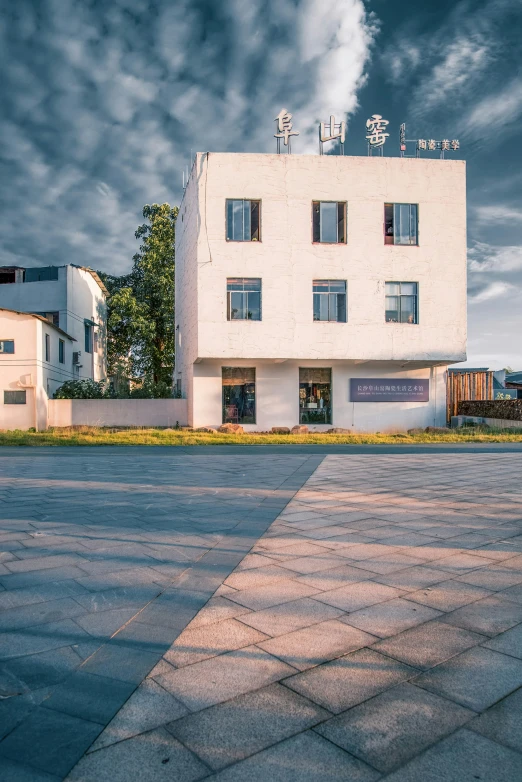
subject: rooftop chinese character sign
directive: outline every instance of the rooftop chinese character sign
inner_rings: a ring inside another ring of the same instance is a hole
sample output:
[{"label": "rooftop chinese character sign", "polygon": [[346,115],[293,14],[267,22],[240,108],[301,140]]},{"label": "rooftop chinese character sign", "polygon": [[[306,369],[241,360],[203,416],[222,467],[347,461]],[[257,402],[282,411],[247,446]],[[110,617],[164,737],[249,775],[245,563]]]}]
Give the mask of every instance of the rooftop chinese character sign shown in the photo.
[{"label": "rooftop chinese character sign", "polygon": [[355,402],[429,402],[429,379],[393,378],[350,378],[350,401]]}]

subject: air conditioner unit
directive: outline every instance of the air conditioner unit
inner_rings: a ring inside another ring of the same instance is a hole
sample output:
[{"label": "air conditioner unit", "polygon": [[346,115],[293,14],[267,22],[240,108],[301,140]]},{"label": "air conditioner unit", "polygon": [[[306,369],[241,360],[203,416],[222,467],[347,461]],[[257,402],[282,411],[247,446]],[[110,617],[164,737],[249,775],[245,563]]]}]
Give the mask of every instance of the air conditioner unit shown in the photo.
[{"label": "air conditioner unit", "polygon": [[80,364],[81,351],[76,351],[78,352],[73,352],[73,364],[76,365]]}]

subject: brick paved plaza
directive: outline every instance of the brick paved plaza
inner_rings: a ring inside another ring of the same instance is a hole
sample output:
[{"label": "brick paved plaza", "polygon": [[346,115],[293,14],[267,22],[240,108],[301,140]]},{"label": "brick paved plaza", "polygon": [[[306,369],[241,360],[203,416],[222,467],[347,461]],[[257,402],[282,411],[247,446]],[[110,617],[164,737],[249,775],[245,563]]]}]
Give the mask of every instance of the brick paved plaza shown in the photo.
[{"label": "brick paved plaza", "polygon": [[69,449],[4,449],[0,456],[0,775],[1,782],[156,782],[212,779],[218,782],[316,782],[320,780],[414,782],[514,782],[522,777],[522,452],[516,452],[367,452],[324,456],[304,447],[301,452],[231,449],[219,454],[162,449]]}]

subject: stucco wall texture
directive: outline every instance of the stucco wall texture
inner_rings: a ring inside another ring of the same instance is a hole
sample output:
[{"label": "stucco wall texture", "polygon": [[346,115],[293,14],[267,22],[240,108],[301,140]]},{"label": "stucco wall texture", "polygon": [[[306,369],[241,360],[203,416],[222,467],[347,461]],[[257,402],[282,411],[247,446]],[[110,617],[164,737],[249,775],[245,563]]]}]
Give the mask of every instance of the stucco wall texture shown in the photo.
[{"label": "stucco wall texture", "polygon": [[[333,425],[369,430],[401,429],[414,418],[413,426],[443,422],[445,366],[466,358],[466,222],[465,163],[461,161],[372,157],[200,153],[196,157],[181,207],[177,230],[176,313],[178,329],[178,350],[176,372],[189,403],[189,421],[194,425],[221,423],[221,366],[256,366],[259,379],[256,388],[258,419],[249,429],[298,423],[298,366],[332,367],[334,406]],[[438,365],[437,373],[432,372],[430,403],[349,403],[349,377],[397,377],[406,372],[408,377],[429,377],[431,369]],[[262,278],[262,321],[226,321],[226,277]],[[227,198],[261,200],[261,240],[257,242],[226,242],[225,207]],[[314,279],[347,280],[348,323],[313,322],[312,285]],[[312,201],[346,201],[347,205],[347,244],[313,244],[312,240]],[[384,207],[385,203],[418,203],[418,246],[384,245]],[[420,322],[416,325],[385,322],[385,281],[418,282]],[[261,373],[267,380],[262,394]]]}]

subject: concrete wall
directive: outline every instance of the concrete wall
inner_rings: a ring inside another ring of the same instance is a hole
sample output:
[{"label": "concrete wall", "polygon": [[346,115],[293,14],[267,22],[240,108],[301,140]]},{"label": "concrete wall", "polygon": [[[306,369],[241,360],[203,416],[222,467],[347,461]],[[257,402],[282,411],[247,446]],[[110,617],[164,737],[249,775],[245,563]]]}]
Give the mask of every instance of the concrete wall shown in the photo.
[{"label": "concrete wall", "polygon": [[[240,359],[234,362],[235,366],[256,367],[256,425],[245,425],[245,430],[265,431],[274,426],[284,426],[291,427],[299,423],[299,367],[332,367],[332,424],[311,426],[312,430],[323,431],[333,426],[347,428],[355,432],[383,432],[404,431],[410,428],[446,425],[446,367],[422,368],[403,368],[399,365],[393,366],[389,363],[375,362],[358,365],[353,362],[292,360],[281,363],[270,361]],[[349,381],[351,377],[422,379],[430,378],[430,402],[350,402]],[[193,413],[188,422],[194,426],[219,426],[222,422],[222,361],[206,360],[194,364],[193,397]]]},{"label": "concrete wall", "polygon": [[470,423],[479,424],[484,424],[492,428],[505,429],[514,429],[519,432],[522,431],[522,420],[501,419],[484,417],[459,415],[451,417],[451,428],[460,428]]},{"label": "concrete wall", "polygon": [[[463,161],[354,157],[210,153],[198,156],[181,206],[177,245],[177,316],[184,345],[182,360],[185,366],[198,358],[408,360],[449,363],[466,359],[466,262],[465,165]],[[235,276],[262,278],[262,322],[226,321],[226,279]],[[312,200],[347,201],[348,218],[347,245],[312,244]],[[261,242],[226,242],[225,203],[227,198],[261,199]],[[348,323],[313,322],[312,281],[316,279],[346,279],[348,291]],[[419,246],[384,245],[384,202],[418,203],[419,207]],[[419,286],[419,325],[385,323],[385,281],[416,281]]]},{"label": "concrete wall", "polygon": [[147,400],[141,399],[119,400],[56,400],[50,399],[48,405],[48,425],[52,427],[62,427],[78,425],[101,426],[158,427],[175,427],[177,422],[180,425],[187,425],[187,399],[165,399]]}]

